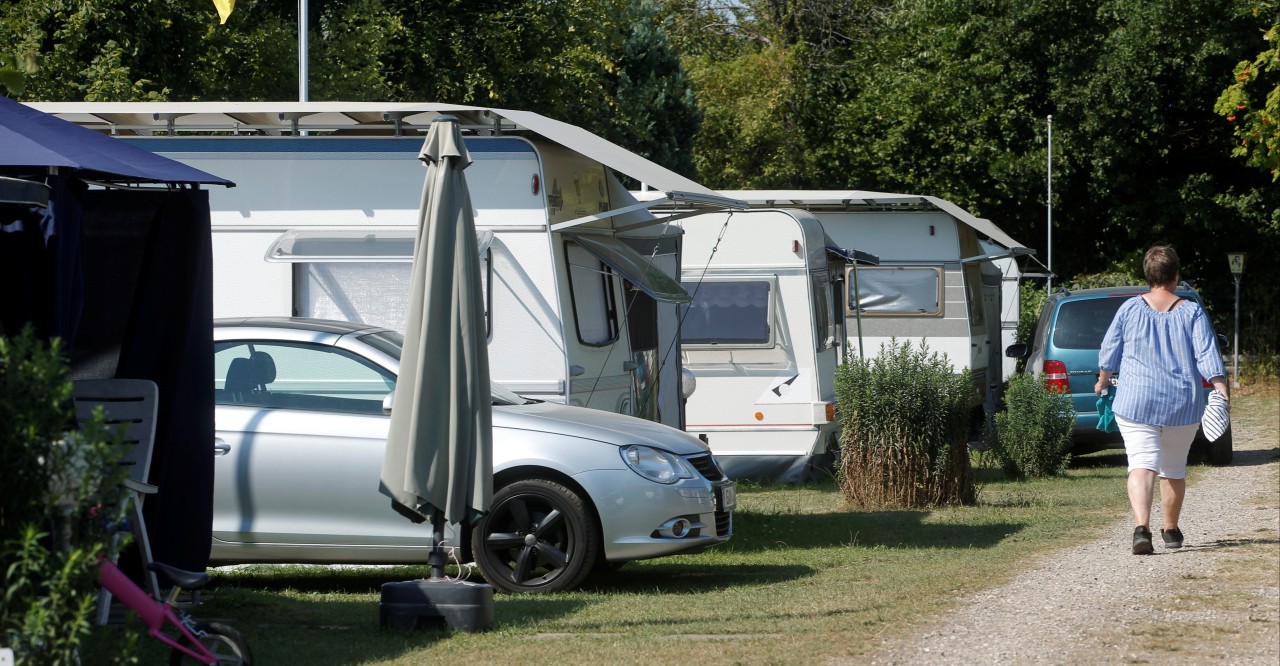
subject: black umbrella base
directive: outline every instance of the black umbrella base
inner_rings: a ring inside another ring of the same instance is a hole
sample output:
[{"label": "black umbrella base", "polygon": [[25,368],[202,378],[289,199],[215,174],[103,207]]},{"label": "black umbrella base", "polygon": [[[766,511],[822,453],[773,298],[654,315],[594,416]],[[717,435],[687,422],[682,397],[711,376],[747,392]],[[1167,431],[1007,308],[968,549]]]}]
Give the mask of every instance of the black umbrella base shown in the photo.
[{"label": "black umbrella base", "polygon": [[491,585],[436,579],[384,583],[381,588],[380,625],[387,629],[439,629],[445,626],[459,631],[476,632],[488,630],[492,626],[494,617],[493,590]]}]

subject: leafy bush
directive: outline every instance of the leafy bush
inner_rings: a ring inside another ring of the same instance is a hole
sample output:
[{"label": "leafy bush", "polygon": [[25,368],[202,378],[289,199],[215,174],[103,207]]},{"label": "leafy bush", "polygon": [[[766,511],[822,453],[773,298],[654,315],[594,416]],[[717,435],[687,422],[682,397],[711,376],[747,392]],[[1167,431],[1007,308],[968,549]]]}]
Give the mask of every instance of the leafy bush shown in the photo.
[{"label": "leafy bush", "polygon": [[[1075,291],[1086,289],[1108,287],[1143,286],[1147,284],[1145,278],[1118,268],[1106,272],[1087,274],[1079,274],[1073,277],[1066,287],[1070,290]],[[1142,262],[1139,261],[1139,269]]]},{"label": "leafy bush", "polygon": [[1019,318],[1015,334],[1015,343],[1030,344],[1042,308],[1048,295],[1043,285],[1030,282],[1022,282],[1019,286]]},{"label": "leafy bush", "polygon": [[994,415],[994,426],[984,431],[984,443],[1000,463],[1006,474],[1017,478],[1054,476],[1064,473],[1070,460],[1071,438],[1076,419],[1070,396],[1066,394],[1051,392],[1046,388],[1043,376],[1030,373],[1017,373],[1012,376],[1004,393],[1004,409]]},{"label": "leafy bush", "polygon": [[1275,385],[1280,382],[1280,355],[1277,351],[1276,342],[1268,337],[1266,328],[1258,326],[1242,330],[1240,334],[1240,355],[1237,361],[1229,347],[1223,349],[1225,362],[1228,372],[1233,372],[1238,362],[1239,375],[1238,380],[1242,387]]},{"label": "leafy bush", "polygon": [[980,401],[968,370],[957,374],[945,355],[930,353],[926,342],[914,350],[910,342],[891,341],[872,359],[849,358],[837,371],[836,389],[843,441],[838,473],[843,495],[851,502],[867,508],[900,508],[973,503],[976,495],[966,442],[973,411]]},{"label": "leafy bush", "polygon": [[19,336],[0,340],[0,466],[0,561],[5,563],[0,579],[3,602],[0,606],[0,644],[13,648],[18,664],[78,664],[80,642],[89,632],[96,591],[95,566],[99,554],[110,552],[114,528],[121,519],[124,468],[119,464],[120,440],[109,434],[101,414],[81,428],[77,426],[71,392],[58,341],[45,345],[26,327]]}]

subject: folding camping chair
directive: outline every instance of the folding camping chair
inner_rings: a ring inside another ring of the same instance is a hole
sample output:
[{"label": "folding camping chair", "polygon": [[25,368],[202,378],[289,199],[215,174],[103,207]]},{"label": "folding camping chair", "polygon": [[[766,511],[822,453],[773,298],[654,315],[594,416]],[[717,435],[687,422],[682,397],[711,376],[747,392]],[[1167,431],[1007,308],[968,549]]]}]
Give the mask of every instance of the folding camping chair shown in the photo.
[{"label": "folding camping chair", "polygon": [[[142,508],[145,495],[157,493],[158,487],[147,483],[154,441],[158,396],[158,387],[153,381],[138,379],[90,379],[74,381],[73,396],[78,421],[83,424],[92,418],[95,408],[102,407],[108,428],[122,432],[124,445],[128,448],[120,463],[128,467],[128,476],[125,480],[125,514],[130,522],[141,559],[145,585],[156,600],[161,601],[163,597],[156,575],[148,566],[153,561]],[[103,589],[99,593],[96,623],[105,625],[108,620],[111,598],[111,593]]]}]

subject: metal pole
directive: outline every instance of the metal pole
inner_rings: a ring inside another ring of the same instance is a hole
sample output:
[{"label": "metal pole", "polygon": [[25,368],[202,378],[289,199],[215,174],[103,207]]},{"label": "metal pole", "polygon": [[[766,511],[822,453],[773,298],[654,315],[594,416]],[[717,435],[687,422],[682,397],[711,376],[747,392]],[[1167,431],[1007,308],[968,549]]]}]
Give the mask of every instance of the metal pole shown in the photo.
[{"label": "metal pole", "polygon": [[1240,274],[1234,275],[1235,289],[1235,301],[1233,353],[1233,379],[1232,388],[1239,388],[1239,372],[1238,368],[1239,350],[1239,324],[1240,302]]},{"label": "metal pole", "polygon": [[298,31],[299,57],[299,102],[309,102],[308,91],[308,51],[307,28],[309,23],[308,16],[308,0],[299,0],[299,26]]},{"label": "metal pole", "polygon": [[853,265],[853,295],[852,299],[855,313],[858,336],[859,359],[865,359],[863,340],[860,298],[860,292],[858,278],[857,265],[856,260]]},{"label": "metal pole", "polygon": [[1047,116],[1048,139],[1047,162],[1047,259],[1048,276],[1046,282],[1047,291],[1051,292],[1053,279],[1052,260],[1052,114]]}]

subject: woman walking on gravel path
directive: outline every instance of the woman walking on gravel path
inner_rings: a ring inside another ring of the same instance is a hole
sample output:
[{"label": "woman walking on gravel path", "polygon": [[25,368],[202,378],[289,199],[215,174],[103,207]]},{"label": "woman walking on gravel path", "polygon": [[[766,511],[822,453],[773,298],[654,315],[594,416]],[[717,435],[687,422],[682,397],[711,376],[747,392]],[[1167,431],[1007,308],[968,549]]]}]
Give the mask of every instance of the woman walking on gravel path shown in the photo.
[{"label": "woman walking on gravel path", "polygon": [[1126,301],[1117,312],[1103,340],[1099,354],[1099,376],[1094,392],[1099,394],[1112,387],[1112,375],[1123,376],[1123,387],[1117,392],[1112,407],[1125,444],[1129,470],[1127,488],[1135,522],[1132,551],[1135,555],[1153,553],[1150,519],[1154,481],[1160,478],[1164,528],[1160,531],[1166,548],[1181,548],[1184,540],[1178,523],[1185,494],[1186,460],[1203,412],[1200,378],[1205,377],[1226,398],[1225,372],[1208,316],[1199,305],[1175,295],[1179,280],[1180,262],[1172,247],[1156,245],[1145,253],[1143,269],[1151,291]]}]

